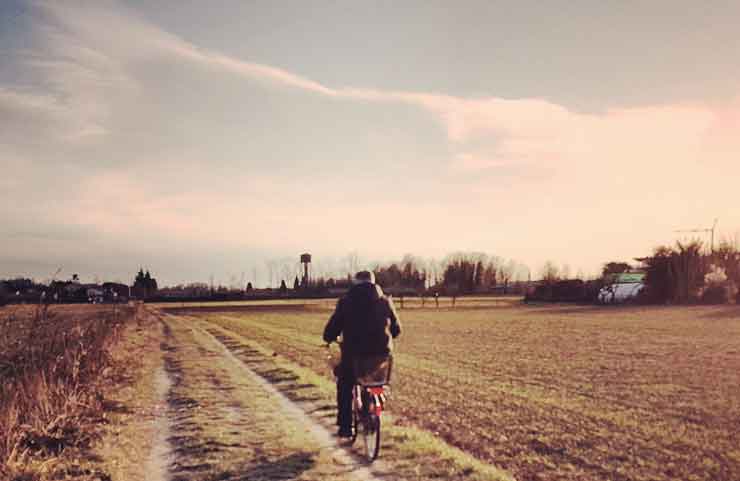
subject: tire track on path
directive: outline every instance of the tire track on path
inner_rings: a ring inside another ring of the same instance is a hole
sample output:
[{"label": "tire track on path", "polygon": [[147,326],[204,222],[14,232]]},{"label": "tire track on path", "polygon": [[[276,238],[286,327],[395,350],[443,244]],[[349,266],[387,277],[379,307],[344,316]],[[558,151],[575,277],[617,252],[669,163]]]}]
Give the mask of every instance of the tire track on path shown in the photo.
[{"label": "tire track on path", "polygon": [[[167,392],[169,436],[160,443],[173,447],[167,476],[157,476],[156,480],[189,481],[221,481],[253,479],[273,481],[293,479],[338,481],[352,479],[359,481],[381,481],[377,468],[382,465],[370,467],[343,449],[329,431],[311,418],[296,404],[255,372],[212,334],[184,319],[166,315],[161,318],[164,325],[164,340],[162,344],[166,373],[172,383]],[[163,448],[163,453],[152,453],[155,458],[166,458],[168,449]]]},{"label": "tire track on path", "polygon": [[[211,333],[202,329],[203,334],[209,336],[213,342],[217,343],[224,355],[240,366],[251,379],[255,383],[275,397],[279,405],[280,409],[301,425],[308,426],[310,434],[319,442],[320,449],[328,451],[331,455],[332,459],[350,469],[346,472],[359,481],[381,481],[358,456],[352,454],[340,445],[335,436],[324,426],[315,421],[297,404],[292,401],[277,389],[274,385],[251,369],[241,360],[224,344]],[[383,463],[377,460],[373,465],[377,469],[389,470]]]},{"label": "tire track on path", "polygon": [[[152,449],[146,463],[147,481],[170,481],[169,468],[172,463],[172,448],[169,441],[170,435],[170,425],[168,417],[166,413],[157,413],[152,422],[154,433],[154,437],[152,445]],[[166,404],[168,395],[172,385],[171,379],[165,369],[160,366],[155,373],[155,382],[156,394],[158,402],[157,405]]]}]

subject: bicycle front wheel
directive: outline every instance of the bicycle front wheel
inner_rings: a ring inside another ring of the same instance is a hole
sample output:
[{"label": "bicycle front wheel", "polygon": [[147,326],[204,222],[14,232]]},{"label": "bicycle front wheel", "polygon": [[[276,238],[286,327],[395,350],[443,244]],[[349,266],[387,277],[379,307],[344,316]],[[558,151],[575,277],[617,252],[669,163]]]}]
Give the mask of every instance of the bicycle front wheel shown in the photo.
[{"label": "bicycle front wheel", "polygon": [[380,447],[380,440],[381,436],[380,432],[381,424],[380,417],[375,414],[369,414],[363,425],[363,432],[365,448],[367,459],[371,462],[378,458]]}]

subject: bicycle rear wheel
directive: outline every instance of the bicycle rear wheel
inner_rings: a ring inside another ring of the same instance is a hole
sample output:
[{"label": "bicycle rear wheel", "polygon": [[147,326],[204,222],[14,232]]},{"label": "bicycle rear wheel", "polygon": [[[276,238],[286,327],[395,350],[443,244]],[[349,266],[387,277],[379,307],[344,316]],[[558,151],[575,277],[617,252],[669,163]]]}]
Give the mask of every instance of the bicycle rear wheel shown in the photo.
[{"label": "bicycle rear wheel", "polygon": [[380,447],[380,440],[381,436],[380,431],[381,426],[380,417],[375,414],[369,414],[363,423],[363,435],[367,459],[371,462],[378,458]]}]

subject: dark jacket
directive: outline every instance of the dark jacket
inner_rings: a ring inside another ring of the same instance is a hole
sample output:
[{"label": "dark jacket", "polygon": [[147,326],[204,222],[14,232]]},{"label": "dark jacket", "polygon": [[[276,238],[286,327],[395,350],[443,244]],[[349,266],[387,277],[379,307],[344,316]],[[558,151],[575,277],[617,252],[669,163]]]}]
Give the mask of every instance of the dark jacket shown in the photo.
[{"label": "dark jacket", "polygon": [[323,340],[328,343],[335,341],[340,334],[343,338],[342,351],[343,356],[379,355],[391,353],[392,347],[392,339],[400,334],[401,328],[391,299],[385,296],[378,285],[367,283],[362,283],[352,287],[346,295],[339,299],[335,310],[324,329]]}]

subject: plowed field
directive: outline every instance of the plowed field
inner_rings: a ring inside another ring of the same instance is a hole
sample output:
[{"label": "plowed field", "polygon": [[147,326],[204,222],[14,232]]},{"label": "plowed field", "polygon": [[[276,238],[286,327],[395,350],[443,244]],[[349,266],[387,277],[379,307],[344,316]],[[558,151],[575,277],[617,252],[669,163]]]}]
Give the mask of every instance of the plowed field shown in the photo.
[{"label": "plowed field", "polygon": [[[398,424],[409,424],[428,431],[484,461],[505,468],[519,480],[673,480],[677,479],[740,480],[740,307],[647,308],[541,307],[517,306],[454,308],[407,309],[400,312],[404,331],[397,344],[396,369],[391,410]],[[198,316],[249,339],[323,375],[330,377],[320,345],[323,326],[330,313],[325,303],[254,309],[230,306],[200,312],[196,307],[178,310],[180,314]]]}]

